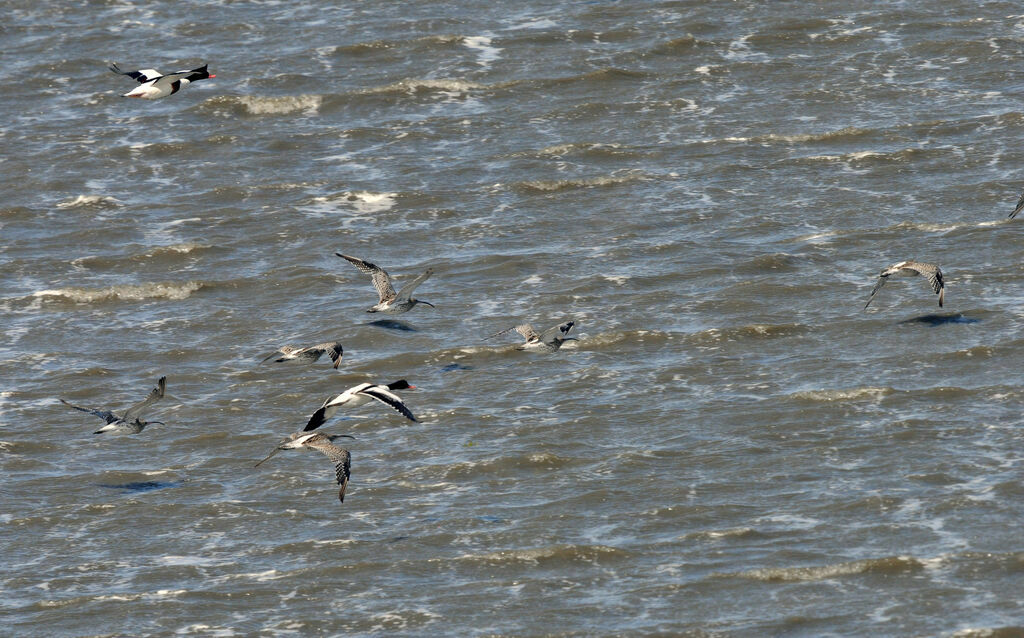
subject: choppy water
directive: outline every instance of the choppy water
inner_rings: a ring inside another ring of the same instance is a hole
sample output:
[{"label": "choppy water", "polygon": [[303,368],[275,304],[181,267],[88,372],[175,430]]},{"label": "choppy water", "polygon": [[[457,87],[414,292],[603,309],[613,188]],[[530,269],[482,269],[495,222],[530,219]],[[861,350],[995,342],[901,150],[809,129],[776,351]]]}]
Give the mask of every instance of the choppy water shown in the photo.
[{"label": "choppy water", "polygon": [[[1022,219],[1005,220],[1022,186],[1024,17],[1015,3],[568,2],[540,3],[111,2],[7,4],[0,40],[4,68],[0,229],[0,411],[2,633],[12,635],[377,635],[1024,636],[1021,452]],[[387,408],[366,406],[324,429],[354,434],[352,478],[344,505],[337,503],[329,462],[313,452],[284,452],[256,470],[251,466],[329,396],[359,382],[404,378],[419,386],[405,398],[423,422],[409,425]],[[335,250],[371,259],[401,278],[436,269],[416,295],[437,305],[400,316],[414,331],[370,326],[373,289]],[[127,438],[93,437],[98,421],[57,401],[122,408],[140,399],[166,373],[169,395],[149,416],[168,423]],[[187,69],[207,61],[216,76],[157,103],[120,98],[133,84],[104,68],[113,59],[126,68]],[[568,318],[579,321],[580,339],[552,355],[531,356],[482,337],[525,320],[545,328]],[[908,257],[940,263],[947,277],[946,307],[940,310],[923,281],[894,281],[861,311],[878,270]],[[346,345],[342,368],[257,366],[278,345],[332,340]]]}]

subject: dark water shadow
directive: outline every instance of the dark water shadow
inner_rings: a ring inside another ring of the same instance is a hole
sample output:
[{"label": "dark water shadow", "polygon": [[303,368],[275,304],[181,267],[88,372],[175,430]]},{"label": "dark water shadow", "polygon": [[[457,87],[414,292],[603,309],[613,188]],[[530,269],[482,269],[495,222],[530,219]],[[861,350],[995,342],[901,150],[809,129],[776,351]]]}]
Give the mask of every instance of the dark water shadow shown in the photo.
[{"label": "dark water shadow", "polygon": [[472,370],[475,369],[471,366],[467,366],[457,363],[452,363],[441,368],[442,372],[447,372],[467,370]]},{"label": "dark water shadow", "polygon": [[953,323],[956,324],[971,324],[980,322],[981,319],[966,317],[962,313],[939,314],[934,313],[912,318],[901,321],[900,324],[906,324],[919,323],[931,326],[936,326]]},{"label": "dark water shadow", "polygon": [[417,330],[407,323],[399,320],[383,319],[367,322],[367,325],[375,326],[391,330],[411,332],[418,332]]},{"label": "dark water shadow", "polygon": [[142,481],[138,482],[132,482],[120,484],[96,484],[100,487],[121,490],[125,493],[139,493],[168,488],[180,487],[183,483],[179,481],[163,482],[159,481]]}]

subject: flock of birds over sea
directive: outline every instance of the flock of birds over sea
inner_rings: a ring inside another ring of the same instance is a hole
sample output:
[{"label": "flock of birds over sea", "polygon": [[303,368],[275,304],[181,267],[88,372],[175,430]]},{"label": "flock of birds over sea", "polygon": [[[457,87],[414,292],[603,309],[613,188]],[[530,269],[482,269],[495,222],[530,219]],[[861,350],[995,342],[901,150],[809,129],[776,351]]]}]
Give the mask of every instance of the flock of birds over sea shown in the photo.
[{"label": "flock of birds over sea", "polygon": [[[282,450],[307,448],[322,453],[334,464],[339,501],[343,502],[350,477],[351,453],[333,442],[340,438],[354,438],[344,434],[327,434],[316,430],[340,410],[360,406],[374,400],[390,407],[413,423],[419,421],[395,391],[416,389],[404,379],[385,384],[361,383],[326,399],[310,417],[303,430],[291,434],[273,448],[269,455],[257,463],[256,468]],[[408,312],[420,303],[433,307],[432,303],[412,297],[414,290],[433,274],[431,267],[407,283],[396,292],[390,275],[383,268],[363,259],[335,253],[370,277],[379,301],[366,311],[370,313],[398,314]],[[113,62],[108,69],[136,80],[140,84],[123,96],[150,100],[168,97],[193,82],[216,77],[208,72],[208,66],[167,74],[151,69],[123,71]],[[141,415],[166,394],[166,377],[161,377],[145,399],[120,412],[82,407],[61,399],[66,406],[102,418],[106,422],[94,434],[139,434],[150,424],[164,424],[159,421],[144,421]],[[938,299],[939,308],[943,306],[945,283],[941,269],[935,264],[907,260],[895,263],[881,271],[864,307],[868,307],[881,287],[893,276],[923,276]],[[567,335],[576,323],[570,320],[540,332],[527,323],[496,332],[489,339],[515,330],[525,341],[516,348],[549,353],[559,350],[565,341],[575,339]],[[342,361],[343,349],[341,342],[329,342],[303,347],[285,345],[262,361],[314,364],[326,353],[337,370]],[[1013,218],[1024,209],[1024,193],[1008,217]]]}]

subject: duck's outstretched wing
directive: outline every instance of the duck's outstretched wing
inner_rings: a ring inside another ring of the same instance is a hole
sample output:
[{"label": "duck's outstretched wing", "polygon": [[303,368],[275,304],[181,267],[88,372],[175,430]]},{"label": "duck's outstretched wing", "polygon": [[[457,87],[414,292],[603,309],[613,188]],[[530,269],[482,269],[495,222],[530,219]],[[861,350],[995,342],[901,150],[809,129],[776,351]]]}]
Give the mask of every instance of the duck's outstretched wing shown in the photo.
[{"label": "duck's outstretched wing", "polygon": [[306,425],[302,430],[306,432],[314,430],[322,425],[337,411],[337,407],[330,407],[325,404],[312,414]]},{"label": "duck's outstretched wing", "polygon": [[125,75],[141,83],[149,82],[165,76],[157,70],[151,69],[145,69],[129,71],[122,71],[116,63],[111,63],[108,68],[112,71],[118,74]]},{"label": "duck's outstretched wing", "polygon": [[409,410],[399,396],[380,386],[373,386],[359,392],[391,407],[410,420],[414,422],[418,421],[411,411]]}]

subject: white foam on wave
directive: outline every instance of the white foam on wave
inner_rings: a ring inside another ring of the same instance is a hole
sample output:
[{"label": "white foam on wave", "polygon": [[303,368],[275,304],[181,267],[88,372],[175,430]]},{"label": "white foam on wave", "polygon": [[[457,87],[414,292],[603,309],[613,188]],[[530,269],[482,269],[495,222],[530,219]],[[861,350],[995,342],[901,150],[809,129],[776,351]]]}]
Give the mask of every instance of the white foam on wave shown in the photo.
[{"label": "white foam on wave", "polygon": [[411,609],[400,612],[384,612],[373,616],[370,621],[374,623],[370,628],[370,632],[390,632],[407,629],[413,626],[418,628],[424,625],[435,622],[443,618],[440,614],[424,609]]},{"label": "white foam on wave", "polygon": [[239,573],[228,574],[213,579],[212,582],[217,583],[233,580],[240,580],[244,579],[251,580],[258,582],[267,582],[286,577],[286,573],[273,569],[261,572]]},{"label": "white foam on wave", "polygon": [[725,58],[737,61],[765,60],[770,59],[768,55],[762,52],[753,51],[749,43],[749,39],[755,34],[751,33],[743,36],[729,43],[728,51],[723,54]]},{"label": "white foam on wave", "polygon": [[195,217],[193,218],[187,218],[179,219],[163,223],[158,227],[163,228],[170,228],[187,223],[192,222],[201,222],[203,218]]},{"label": "white foam on wave", "polygon": [[487,67],[494,61],[500,58],[502,49],[497,47],[492,46],[493,38],[485,35],[483,36],[471,36],[463,38],[462,43],[466,47],[477,51],[477,62],[480,66]]},{"label": "white foam on wave", "polygon": [[557,23],[549,18],[531,18],[524,21],[508,27],[508,30],[529,29],[547,29],[557,27]]},{"label": "white foam on wave", "polygon": [[162,252],[170,252],[182,254],[187,254],[197,250],[208,248],[209,246],[193,242],[184,242],[182,243],[172,244],[164,246],[160,246],[153,249],[148,255],[158,254]]},{"label": "white foam on wave", "polygon": [[397,193],[374,193],[362,192],[347,193],[347,198],[348,204],[358,212],[363,213],[373,213],[391,209],[395,204]]},{"label": "white foam on wave", "polygon": [[242,96],[237,98],[239,103],[252,115],[284,115],[296,113],[302,113],[306,115],[314,115],[318,113],[323,101],[323,96],[308,94],[293,96]]},{"label": "white foam on wave", "polygon": [[121,201],[113,197],[100,195],[79,195],[73,199],[60,202],[56,204],[56,208],[63,209],[76,208],[80,207],[85,208],[110,208],[120,206]]},{"label": "white foam on wave", "polygon": [[179,628],[175,632],[176,635],[192,636],[201,633],[205,635],[221,638],[225,638],[239,635],[232,629],[218,626],[214,626],[198,623]]},{"label": "white foam on wave", "polygon": [[203,287],[203,283],[192,281],[182,283],[159,283],[118,285],[100,289],[70,288],[48,289],[33,293],[32,297],[39,298],[45,300],[52,297],[59,297],[78,303],[90,303],[110,300],[139,301],[149,299],[159,299],[180,300],[188,298],[195,292]]},{"label": "white foam on wave", "polygon": [[184,556],[167,555],[156,558],[156,562],[162,565],[171,566],[209,566],[216,565],[219,563],[213,559],[194,556]]},{"label": "white foam on wave", "polygon": [[370,94],[379,93],[389,93],[399,91],[409,93],[415,93],[419,91],[439,91],[445,93],[465,93],[475,89],[483,88],[483,85],[465,80],[451,79],[407,79],[387,85],[366,89],[365,92]]},{"label": "white foam on wave", "polygon": [[782,514],[780,515],[771,515],[757,518],[754,522],[761,523],[773,523],[780,524],[783,529],[790,530],[802,530],[813,529],[821,524],[821,520],[811,517],[806,517],[795,515]]},{"label": "white foam on wave", "polygon": [[796,392],[790,395],[791,398],[825,402],[867,399],[877,402],[882,400],[893,392],[892,388],[876,387],[857,388],[840,390],[830,390],[826,389],[802,391]]},{"label": "white foam on wave", "polygon": [[326,213],[333,213],[342,208],[350,209],[361,215],[369,215],[389,210],[394,207],[398,194],[393,192],[387,192],[377,193],[365,191],[357,192],[347,192],[338,195],[315,197],[312,201],[315,206],[309,207],[313,212]]}]

